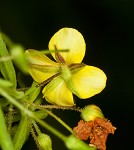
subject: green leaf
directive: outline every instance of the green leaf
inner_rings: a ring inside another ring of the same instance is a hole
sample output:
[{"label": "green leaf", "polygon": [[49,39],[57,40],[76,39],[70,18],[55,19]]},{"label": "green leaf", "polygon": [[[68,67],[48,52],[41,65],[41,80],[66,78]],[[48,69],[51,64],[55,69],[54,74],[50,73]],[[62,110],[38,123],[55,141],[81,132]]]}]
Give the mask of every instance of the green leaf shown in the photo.
[{"label": "green leaf", "polygon": [[23,114],[21,118],[21,120],[17,129],[16,130],[13,140],[15,146],[15,150],[21,150],[22,147],[27,139],[30,132],[29,120],[28,116],[22,113]]},{"label": "green leaf", "polygon": [[[15,88],[17,83],[16,82],[16,77],[15,70],[13,64],[11,60],[6,60],[8,61],[0,62],[0,70],[2,74],[5,79],[11,81],[13,85],[14,89]],[[6,47],[6,45],[3,40],[1,34],[0,35],[0,57],[10,56],[9,55],[9,53]]]},{"label": "green leaf", "polygon": [[14,146],[12,142],[9,134],[7,129],[4,115],[0,104],[0,143],[2,150],[15,150]]}]

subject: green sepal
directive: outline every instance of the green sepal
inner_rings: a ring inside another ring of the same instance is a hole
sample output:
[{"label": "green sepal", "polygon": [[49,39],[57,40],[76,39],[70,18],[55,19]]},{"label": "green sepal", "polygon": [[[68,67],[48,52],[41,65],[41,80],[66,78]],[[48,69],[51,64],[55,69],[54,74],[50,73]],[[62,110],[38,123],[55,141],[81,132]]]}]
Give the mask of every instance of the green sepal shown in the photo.
[{"label": "green sepal", "polygon": [[40,92],[41,88],[39,87],[37,87],[37,82],[33,81],[32,86],[25,92],[25,96],[26,95],[29,102],[34,102],[38,96]]},{"label": "green sepal", "polygon": [[73,94],[77,95],[79,98],[80,96],[76,88],[73,83],[71,78],[67,80],[65,80],[65,82],[67,86]]},{"label": "green sepal", "polygon": [[37,110],[39,111],[34,111],[33,114],[39,119],[45,119],[48,115],[45,111],[41,110]]},{"label": "green sepal", "polygon": [[81,118],[85,121],[91,121],[92,119],[92,121],[96,119],[97,118],[105,119],[104,118],[104,116],[100,108],[97,106],[93,104],[89,105],[88,105],[84,107],[81,111]]}]

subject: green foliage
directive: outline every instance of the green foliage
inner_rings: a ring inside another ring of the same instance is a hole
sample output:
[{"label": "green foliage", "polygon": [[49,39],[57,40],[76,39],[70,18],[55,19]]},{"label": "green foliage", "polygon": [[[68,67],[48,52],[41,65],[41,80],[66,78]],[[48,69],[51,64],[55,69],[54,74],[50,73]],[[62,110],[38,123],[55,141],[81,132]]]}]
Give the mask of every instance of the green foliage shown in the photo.
[{"label": "green foliage", "polygon": [[15,134],[13,138],[13,142],[15,147],[15,150],[20,150],[27,139],[28,136],[30,132],[29,119],[27,115],[22,113],[21,118],[18,126],[15,132]]},{"label": "green foliage", "polygon": [[[13,88],[16,88],[17,82],[16,81],[16,77],[15,70],[13,64],[11,60],[6,60],[8,61],[4,61],[0,62],[0,70],[2,74],[6,81],[7,80],[9,81],[13,84]],[[9,53],[6,47],[6,45],[2,38],[1,33],[0,36],[0,58],[3,57],[9,57]]]},{"label": "green foliage", "polygon": [[5,117],[2,109],[0,105],[0,145],[3,150],[14,150],[14,146],[9,134],[6,126],[6,122],[4,117]]}]

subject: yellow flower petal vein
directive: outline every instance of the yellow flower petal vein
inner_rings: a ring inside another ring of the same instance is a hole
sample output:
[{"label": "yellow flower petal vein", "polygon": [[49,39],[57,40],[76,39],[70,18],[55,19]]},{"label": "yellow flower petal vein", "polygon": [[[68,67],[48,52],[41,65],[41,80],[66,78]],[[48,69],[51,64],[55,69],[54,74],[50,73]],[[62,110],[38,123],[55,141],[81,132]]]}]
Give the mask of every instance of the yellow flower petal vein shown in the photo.
[{"label": "yellow flower petal vein", "polygon": [[107,79],[105,74],[102,70],[98,68],[93,66],[88,66],[88,65],[86,66],[78,72],[76,72],[73,74],[72,75],[72,82],[78,93],[78,95],[77,96],[83,99],[84,99],[94,96],[94,95],[99,93],[105,88],[106,84],[106,79]]},{"label": "yellow flower petal vein", "polygon": [[47,56],[40,52],[36,50],[28,49],[30,50],[26,50],[25,54],[27,59],[28,59],[29,63],[29,72],[30,74],[36,82],[40,82],[39,83],[44,81],[52,76],[58,72],[59,68],[59,64],[53,61],[47,57]]},{"label": "yellow flower petal vein", "polygon": [[74,104],[72,92],[68,89],[64,81],[65,80],[63,80],[59,77],[61,76],[57,77],[54,79],[48,84],[44,88],[42,92],[44,96],[45,99],[49,102],[53,104],[55,104],[61,106],[73,106]]},{"label": "yellow flower petal vein", "polygon": [[[86,45],[83,37],[82,34],[75,29],[71,28],[63,28],[61,29],[53,35],[51,39],[50,40],[49,45],[49,49],[51,50],[55,49],[55,47],[58,49],[63,50],[67,49],[70,51],[68,52],[63,52],[61,53],[60,51],[60,56],[61,54],[64,59],[65,59],[66,63],[67,64],[69,65],[73,63],[81,63],[84,57],[85,53]],[[53,53],[52,54],[52,55],[55,59],[55,54]]]}]

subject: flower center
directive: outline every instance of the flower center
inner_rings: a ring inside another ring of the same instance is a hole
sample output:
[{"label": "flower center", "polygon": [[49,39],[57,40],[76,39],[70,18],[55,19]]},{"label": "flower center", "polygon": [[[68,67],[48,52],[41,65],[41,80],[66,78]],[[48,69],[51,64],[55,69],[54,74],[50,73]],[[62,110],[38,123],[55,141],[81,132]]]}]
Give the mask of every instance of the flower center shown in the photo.
[{"label": "flower center", "polygon": [[71,72],[69,68],[67,68],[69,67],[65,65],[61,65],[61,77],[64,78],[62,79],[66,81],[70,79],[71,75]]}]

